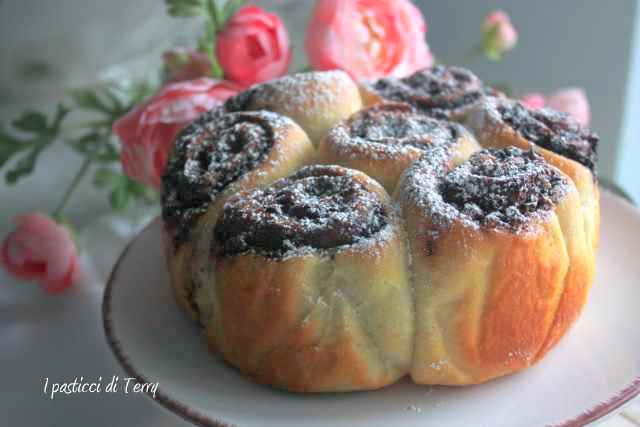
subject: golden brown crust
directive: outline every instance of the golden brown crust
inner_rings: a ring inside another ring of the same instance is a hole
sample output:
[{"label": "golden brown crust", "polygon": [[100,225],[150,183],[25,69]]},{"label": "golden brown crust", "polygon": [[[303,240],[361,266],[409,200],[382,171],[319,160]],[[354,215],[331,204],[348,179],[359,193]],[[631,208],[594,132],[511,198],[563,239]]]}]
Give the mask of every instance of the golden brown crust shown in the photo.
[{"label": "golden brown crust", "polygon": [[224,107],[231,111],[264,110],[274,111],[291,118],[305,130],[312,142],[316,145],[329,129],[342,120],[363,108],[358,87],[346,73],[338,70],[321,72],[305,72],[284,77],[254,86],[227,101]]},{"label": "golden brown crust", "polygon": [[597,248],[599,240],[600,218],[600,197],[598,185],[593,173],[583,165],[576,161],[534,144],[526,139],[507,124],[498,118],[495,112],[497,105],[502,102],[508,103],[513,101],[489,98],[484,102],[477,105],[465,116],[463,123],[473,131],[480,144],[486,148],[504,148],[513,146],[527,151],[531,146],[551,164],[562,171],[572,179],[580,195],[586,235],[594,252]]},{"label": "golden brown crust", "polygon": [[296,252],[277,259],[251,253],[228,256],[213,256],[211,261],[215,266],[210,285],[215,287],[220,309],[217,317],[207,324],[207,335],[211,348],[221,352],[228,361],[256,381],[295,391],[309,392],[375,389],[394,382],[407,373],[411,357],[411,344],[413,333],[413,314],[408,278],[405,237],[384,190],[362,173],[354,172],[355,179],[381,198],[388,212],[390,222],[378,235],[356,244],[333,249]]},{"label": "golden brown crust", "polygon": [[362,83],[358,85],[358,86],[363,108],[368,108],[373,107],[379,104],[387,102],[384,98],[373,89],[370,84]]},{"label": "golden brown crust", "polygon": [[416,318],[416,331],[411,376],[416,383],[458,385],[479,383],[523,369],[540,359],[557,341],[572,323],[583,306],[593,277],[594,260],[584,232],[579,196],[572,182],[567,178],[567,191],[551,213],[535,217],[525,231],[513,231],[471,224],[462,217],[455,217],[449,226],[434,234],[433,217],[427,216],[419,198],[409,196],[413,169],[408,171],[396,194],[406,223],[411,252]]},{"label": "golden brown crust", "polygon": [[[215,223],[226,200],[232,195],[240,191],[255,188],[269,183],[288,175],[299,168],[312,162],[315,158],[315,151],[306,134],[300,127],[290,120],[279,115],[273,123],[275,141],[266,156],[256,169],[249,171],[219,193],[203,213],[199,215],[192,227],[191,238],[185,242],[177,244],[168,236],[165,240],[167,244],[168,266],[171,281],[179,305],[185,309],[190,316],[203,322],[202,316],[207,316],[207,308],[199,307],[198,296],[194,290],[194,277],[197,281],[200,270],[207,269],[207,258],[198,257],[194,256],[194,251],[201,252],[207,247],[210,240],[211,229]],[[262,113],[241,113],[249,116]],[[167,225],[165,222],[165,233],[170,234],[167,230]]]},{"label": "golden brown crust", "polygon": [[393,192],[402,173],[429,148],[435,146],[446,146],[458,158],[465,158],[480,148],[474,137],[460,125],[450,122],[433,119],[416,112],[409,104],[393,103],[384,103],[360,111],[336,126],[321,140],[318,150],[320,163],[335,164],[362,171],[376,180],[389,192]]}]

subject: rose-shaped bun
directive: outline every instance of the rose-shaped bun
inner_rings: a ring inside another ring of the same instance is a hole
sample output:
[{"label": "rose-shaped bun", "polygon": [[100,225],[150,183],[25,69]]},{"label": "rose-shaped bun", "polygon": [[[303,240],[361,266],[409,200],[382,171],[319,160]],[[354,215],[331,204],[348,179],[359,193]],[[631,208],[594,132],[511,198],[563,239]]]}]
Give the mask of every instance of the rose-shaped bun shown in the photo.
[{"label": "rose-shaped bun", "polygon": [[458,120],[473,106],[482,100],[487,93],[498,94],[495,90],[485,86],[479,78],[469,70],[459,67],[437,65],[432,68],[422,69],[404,78],[384,78],[371,82],[362,82],[361,87],[361,94],[364,105],[369,106],[388,101],[407,103],[422,113],[432,117],[441,119]]},{"label": "rose-shaped bun", "polygon": [[319,161],[328,164],[337,164],[363,171],[383,185],[388,192],[393,192],[401,175],[407,167],[427,150],[436,146],[442,146],[452,150],[452,155],[461,162],[473,152],[481,149],[474,138],[463,126],[451,122],[434,119],[417,112],[409,104],[387,103],[362,110],[333,128],[321,142],[319,149]]},{"label": "rose-shaped bun", "polygon": [[219,109],[203,115],[179,134],[163,179],[162,196],[162,213],[171,281],[180,304],[196,319],[204,324],[210,315],[206,294],[201,278],[208,270],[208,249],[211,239],[211,229],[221,211],[225,200],[236,192],[266,184],[289,174],[313,160],[315,151],[304,131],[289,119],[272,112],[252,112],[226,113]]},{"label": "rose-shaped bun", "polygon": [[418,384],[470,384],[482,382],[525,368],[540,359],[558,340],[577,317],[585,302],[593,278],[594,258],[584,227],[579,195],[571,179],[534,152],[512,148],[479,151],[457,167],[453,167],[449,154],[440,149],[426,155],[409,168],[399,184],[396,196],[406,225],[412,259],[412,274],[416,320],[416,329],[411,377]]},{"label": "rose-shaped bun", "polygon": [[586,234],[594,251],[599,241],[600,210],[596,171],[598,136],[587,128],[582,127],[568,115],[548,109],[529,109],[516,101],[503,98],[488,97],[481,103],[474,106],[465,117],[465,125],[473,130],[480,144],[485,147],[503,148],[513,146],[528,150],[530,146],[551,164],[561,170],[572,179],[580,194]]},{"label": "rose-shaped bun", "polygon": [[291,118],[304,129],[315,144],[322,138],[331,127],[360,109],[362,105],[357,85],[353,81],[347,74],[341,71],[336,71],[298,73],[254,86],[230,99],[225,104],[225,108],[230,111],[266,110],[274,111]]},{"label": "rose-shaped bun", "polygon": [[404,77],[419,69],[431,66],[433,59],[426,41],[427,26],[419,9],[408,0],[318,0],[315,5],[307,32],[305,45],[310,64],[314,69],[323,70],[342,69],[351,75],[355,80],[372,79],[389,76]]},{"label": "rose-shaped bun", "polygon": [[210,345],[230,363],[256,381],[290,390],[307,392],[375,389],[394,382],[406,374],[411,360],[413,329],[413,312],[404,234],[388,196],[382,187],[360,172],[336,166],[309,166],[264,188],[239,193],[228,200],[214,230],[210,262],[213,266],[208,281],[212,303],[217,309],[206,326]]}]

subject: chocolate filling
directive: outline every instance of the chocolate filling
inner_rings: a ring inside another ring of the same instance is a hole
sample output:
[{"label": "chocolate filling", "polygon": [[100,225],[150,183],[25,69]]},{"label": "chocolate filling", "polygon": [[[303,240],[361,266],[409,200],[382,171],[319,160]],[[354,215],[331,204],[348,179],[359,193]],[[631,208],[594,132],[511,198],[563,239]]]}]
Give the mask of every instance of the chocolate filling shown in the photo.
[{"label": "chocolate filling", "polygon": [[600,138],[588,129],[581,127],[566,114],[547,109],[529,110],[516,101],[512,103],[502,103],[497,107],[502,119],[506,123],[523,137],[539,146],[576,161],[593,171],[595,176],[597,157],[597,146]]},{"label": "chocolate filling", "polygon": [[389,100],[405,102],[413,106],[429,116],[442,119],[448,118],[457,110],[473,105],[485,96],[485,92],[490,89],[484,87],[483,83],[471,71],[457,67],[447,67],[443,65],[437,65],[432,68],[422,70],[402,79],[384,78],[379,80],[372,85],[373,90],[385,99]]},{"label": "chocolate filling", "polygon": [[177,244],[188,238],[188,232],[195,218],[203,212],[216,195],[241,176],[254,169],[265,159],[274,142],[274,132],[272,126],[261,115],[242,113],[224,113],[219,110],[205,114],[182,131],[177,138],[173,154],[170,159],[163,179],[162,208],[163,220],[174,228],[175,232],[174,238]]},{"label": "chocolate filling", "polygon": [[262,86],[256,86],[248,89],[234,96],[229,98],[224,104],[224,109],[229,112],[247,111],[253,102],[254,98],[257,94]]},{"label": "chocolate filling", "polygon": [[532,151],[525,151],[512,147],[499,150],[483,150],[472,155],[469,160],[447,173],[440,182],[439,189],[444,201],[454,206],[470,219],[483,225],[498,226],[517,229],[526,223],[531,214],[543,211],[549,211],[566,194],[567,179],[557,170],[544,161],[542,157]]},{"label": "chocolate filling", "polygon": [[226,203],[222,215],[214,229],[214,241],[212,250],[220,256],[229,256],[251,251],[270,257],[277,258],[292,250],[307,247],[319,249],[329,249],[358,242],[379,232],[387,223],[387,214],[378,195],[368,190],[351,176],[344,168],[333,167],[311,166],[302,169],[296,174],[278,181],[266,188],[238,194]]},{"label": "chocolate filling", "polygon": [[413,111],[410,106],[402,104],[388,104],[376,107],[358,113],[349,120],[347,124],[349,134],[354,138],[360,138],[366,141],[383,144],[393,145],[412,146],[419,149],[424,149],[428,146],[435,144],[451,145],[455,144],[464,131],[460,125],[435,119]]}]

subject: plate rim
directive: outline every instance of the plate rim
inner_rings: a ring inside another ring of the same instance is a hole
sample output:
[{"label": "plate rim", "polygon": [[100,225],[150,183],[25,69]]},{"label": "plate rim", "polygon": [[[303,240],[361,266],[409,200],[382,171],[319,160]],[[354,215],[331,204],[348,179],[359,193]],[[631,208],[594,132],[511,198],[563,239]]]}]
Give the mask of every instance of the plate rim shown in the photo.
[{"label": "plate rim", "polygon": [[[126,374],[134,378],[138,384],[151,382],[132,364],[116,336],[113,326],[111,308],[113,285],[120,272],[121,263],[127,256],[135,242],[150,228],[160,221],[156,217],[133,237],[119,256],[112,269],[105,286],[101,306],[103,331],[109,347]],[[583,412],[575,417],[553,425],[557,427],[579,427],[601,419],[621,407],[634,398],[640,395],[640,373],[628,385],[606,400]],[[145,394],[152,400],[184,420],[201,427],[230,427],[235,426],[222,420],[207,416],[165,392],[158,386],[155,395],[147,388],[143,388]],[[608,190],[600,188],[601,196],[605,194],[616,203],[640,218],[640,209],[623,198]]]}]

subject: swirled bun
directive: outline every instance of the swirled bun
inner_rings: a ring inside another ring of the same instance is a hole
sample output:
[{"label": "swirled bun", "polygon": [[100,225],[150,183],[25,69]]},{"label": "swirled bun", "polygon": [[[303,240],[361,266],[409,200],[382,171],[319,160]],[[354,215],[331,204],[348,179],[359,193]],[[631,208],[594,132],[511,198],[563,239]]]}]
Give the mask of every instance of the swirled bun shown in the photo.
[{"label": "swirled bun", "polygon": [[416,316],[413,361],[410,374],[415,383],[456,385],[480,383],[525,368],[538,360],[554,345],[576,318],[586,301],[593,274],[593,255],[584,228],[579,195],[571,179],[534,152],[511,148],[499,150],[483,150],[474,154],[465,162],[454,168],[445,150],[432,153],[412,165],[403,177],[396,195],[407,229],[412,259],[412,273]]},{"label": "swirled bun", "polygon": [[336,166],[309,166],[264,188],[242,192],[229,199],[215,227],[210,261],[214,266],[210,280],[219,309],[206,326],[211,347],[222,353],[227,361],[258,382],[290,390],[308,392],[374,389],[393,383],[406,374],[411,360],[413,332],[413,313],[404,234],[387,194],[376,182],[360,172]]},{"label": "swirled bun", "polygon": [[267,184],[289,174],[314,160],[315,151],[305,132],[289,118],[270,112],[249,112],[225,113],[219,109],[203,115],[179,134],[162,181],[162,206],[169,271],[178,302],[194,319],[204,322],[210,314],[208,288],[202,285],[201,278],[209,268],[207,253],[212,228],[227,198],[239,191]]},{"label": "swirled bun", "polygon": [[462,126],[453,122],[437,120],[415,111],[410,105],[399,103],[384,103],[360,111],[333,128],[321,142],[319,148],[319,161],[328,164],[337,164],[362,171],[378,181],[389,193],[393,192],[401,175],[409,165],[420,157],[426,149],[436,146],[446,146],[450,150],[455,161],[461,161],[480,148],[474,137]]},{"label": "swirled bun", "polygon": [[489,97],[469,110],[464,119],[464,124],[474,131],[481,145],[485,147],[500,148],[512,146],[527,150],[531,146],[548,162],[562,171],[570,177],[579,191],[584,219],[586,233],[594,251],[599,241],[600,206],[596,170],[598,136],[588,129],[583,128],[568,115],[548,109],[530,110],[517,101],[501,98]]},{"label": "swirled bun", "polygon": [[438,65],[403,79],[384,79],[361,86],[368,107],[362,109],[357,85],[343,72],[303,73],[257,85],[196,120],[179,134],[163,180],[162,207],[168,267],[178,303],[200,324],[210,349],[254,381],[291,391],[322,392],[378,389],[409,375],[417,384],[464,385],[484,382],[525,368],[538,361],[564,336],[585,305],[593,278],[599,230],[599,198],[595,165],[598,138],[565,115],[547,110],[528,110],[516,101],[498,97],[468,70]]},{"label": "swirled bun", "polygon": [[465,115],[469,109],[485,98],[487,94],[499,95],[497,91],[488,87],[472,72],[464,68],[441,65],[435,65],[434,67],[420,70],[409,76],[402,78],[383,78],[373,82],[365,82],[360,85],[361,96],[366,107],[386,102],[401,102],[409,104],[422,113],[431,117],[440,119],[457,120]]},{"label": "swirled bun", "polygon": [[319,141],[332,126],[361,109],[362,104],[358,87],[350,77],[343,71],[336,70],[320,72],[307,72],[290,75],[264,83],[258,84],[230,99],[225,104],[225,108],[230,111],[266,110],[274,111],[291,118],[305,130],[313,143],[317,145]]}]

